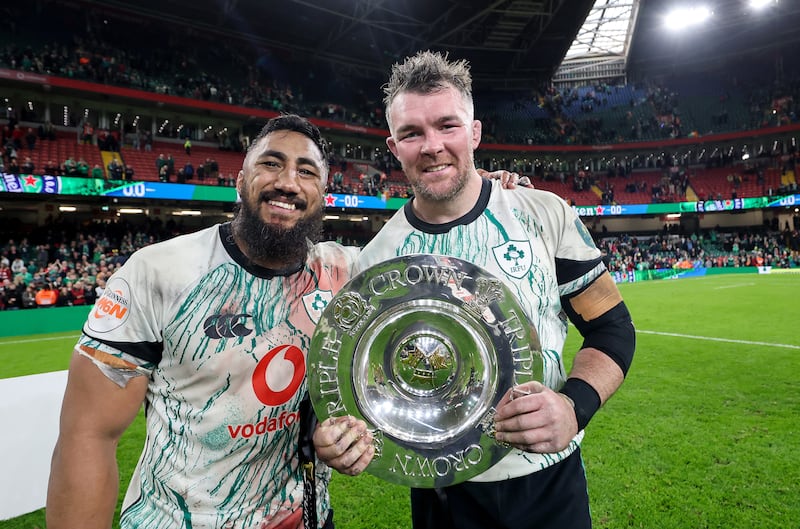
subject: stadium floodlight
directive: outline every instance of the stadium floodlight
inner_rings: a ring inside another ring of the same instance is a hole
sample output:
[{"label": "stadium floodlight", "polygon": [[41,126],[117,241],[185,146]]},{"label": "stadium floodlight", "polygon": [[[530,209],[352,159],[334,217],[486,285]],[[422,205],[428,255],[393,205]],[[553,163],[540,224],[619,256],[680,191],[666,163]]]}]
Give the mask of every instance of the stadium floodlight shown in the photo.
[{"label": "stadium floodlight", "polygon": [[74,212],[78,209],[74,206],[59,206],[59,211],[62,212]]},{"label": "stadium floodlight", "polygon": [[118,208],[118,213],[125,214],[140,214],[144,213],[144,210],[140,208],[120,208],[119,210]]},{"label": "stadium floodlight", "polygon": [[749,5],[752,9],[757,10],[763,9],[773,4],[777,4],[779,2],[776,0],[750,0]]},{"label": "stadium floodlight", "polygon": [[668,12],[664,19],[664,23],[666,28],[672,31],[680,31],[702,24],[714,14],[708,6],[698,6],[696,7],[680,7]]}]

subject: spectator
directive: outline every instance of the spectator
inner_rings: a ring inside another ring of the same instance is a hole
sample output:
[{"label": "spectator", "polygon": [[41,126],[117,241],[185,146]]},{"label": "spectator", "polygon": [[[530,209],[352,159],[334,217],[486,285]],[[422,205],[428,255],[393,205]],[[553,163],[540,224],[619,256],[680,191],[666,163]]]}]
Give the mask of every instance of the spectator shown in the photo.
[{"label": "spectator", "polygon": [[[23,259],[18,254],[12,261],[10,266],[10,270],[13,277],[20,275],[25,273],[25,265]],[[0,278],[0,283],[2,282],[2,278]]]},{"label": "spectator", "polygon": [[219,165],[215,158],[211,158],[209,162],[210,170],[211,171],[210,176],[212,178],[217,178],[219,175]]},{"label": "spectator", "polygon": [[23,145],[23,141],[25,134],[19,124],[15,124],[12,130],[11,139],[14,147],[17,151],[21,150]]},{"label": "spectator", "polygon": [[36,293],[34,289],[33,285],[28,285],[25,289],[21,295],[21,308],[26,309],[37,308]]},{"label": "spectator", "polygon": [[83,177],[85,178],[89,176],[89,169],[90,171],[89,164],[83,158],[79,158],[76,164],[77,176]]},{"label": "spectator", "polygon": [[52,160],[48,160],[44,166],[44,174],[56,176],[61,174],[62,171],[58,164]]},{"label": "spectator", "polygon": [[0,285],[5,281],[11,281],[14,275],[11,269],[10,270],[8,259],[4,257],[0,262]]},{"label": "spectator", "polygon": [[171,153],[167,155],[166,164],[168,169],[167,176],[167,181],[171,180],[173,175],[175,175],[175,162],[173,157]]},{"label": "spectator", "polygon": [[63,171],[66,176],[79,176],[77,164],[73,157],[69,156],[63,163]]},{"label": "spectator", "polygon": [[36,143],[37,139],[37,135],[32,128],[28,128],[25,137],[25,139],[28,150],[34,150]]},{"label": "spectator", "polygon": [[194,175],[194,168],[191,162],[189,161],[188,160],[183,169],[184,177],[187,181],[193,179]]},{"label": "spectator", "polygon": [[47,308],[55,306],[58,298],[58,291],[54,287],[52,283],[48,283],[35,294],[35,303],[40,308]]},{"label": "spectator", "polygon": [[105,290],[106,281],[103,277],[98,277],[96,280],[96,285],[94,289],[95,295],[95,299],[100,298]]},{"label": "spectator", "polygon": [[0,303],[2,306],[0,310],[17,310],[21,308],[21,295],[25,290],[25,284],[21,275],[12,282],[7,280],[0,283]]},{"label": "spectator", "polygon": [[22,174],[35,174],[35,165],[33,161],[30,156],[26,156],[20,168]]},{"label": "spectator", "polygon": [[81,143],[86,144],[92,144],[94,141],[94,128],[91,123],[87,119],[84,123],[82,127],[81,138]]},{"label": "spectator", "polygon": [[58,297],[56,301],[56,307],[72,306],[72,301],[69,287],[63,286],[59,290]]},{"label": "spectator", "polygon": [[91,177],[95,179],[103,179],[105,178],[105,174],[102,168],[99,164],[95,164],[91,171]]},{"label": "spectator", "polygon": [[56,138],[56,133],[55,128],[50,121],[46,121],[45,123],[39,126],[38,133],[39,139],[44,140],[54,141]]},{"label": "spectator", "polygon": [[[156,167],[156,172],[157,176],[161,179],[162,171],[161,172],[162,167],[166,165],[167,163],[165,155],[162,153],[158,155],[158,156],[155,163]],[[166,175],[166,171],[164,174]],[[164,181],[166,180],[161,180]]]},{"label": "spectator", "polygon": [[86,293],[83,281],[76,281],[69,290],[70,295],[72,300],[72,305],[77,306],[81,306],[87,304],[86,297]]},{"label": "spectator", "polygon": [[110,179],[115,180],[123,180],[123,167],[121,163],[118,158],[114,157],[111,161],[107,167]]}]

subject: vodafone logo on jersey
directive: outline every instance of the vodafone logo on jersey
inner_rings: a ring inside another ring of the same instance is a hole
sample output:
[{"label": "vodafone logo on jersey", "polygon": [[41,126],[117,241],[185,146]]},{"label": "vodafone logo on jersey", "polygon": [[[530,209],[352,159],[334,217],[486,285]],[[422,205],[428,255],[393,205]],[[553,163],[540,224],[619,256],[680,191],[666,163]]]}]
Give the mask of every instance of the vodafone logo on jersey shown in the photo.
[{"label": "vodafone logo on jersey", "polygon": [[[295,395],[302,384],[305,374],[305,360],[302,350],[294,345],[280,345],[268,351],[256,366],[252,376],[252,386],[259,401],[268,406],[277,407],[286,403]],[[256,436],[260,436],[288,428],[300,420],[300,415],[298,411],[280,410],[279,415],[275,409],[275,416],[267,416],[254,423],[230,424],[226,426],[231,439],[249,439]]]},{"label": "vodafone logo on jersey", "polygon": [[88,327],[93,331],[99,333],[109,332],[121,326],[128,319],[130,312],[131,298],[130,287],[124,279],[112,277],[108,282],[102,295],[96,302],[87,320]]},{"label": "vodafone logo on jersey", "polygon": [[289,401],[301,386],[305,376],[305,358],[301,349],[294,345],[281,345],[272,349],[259,361],[252,375],[252,383],[255,394],[262,403],[269,406],[279,406]]}]

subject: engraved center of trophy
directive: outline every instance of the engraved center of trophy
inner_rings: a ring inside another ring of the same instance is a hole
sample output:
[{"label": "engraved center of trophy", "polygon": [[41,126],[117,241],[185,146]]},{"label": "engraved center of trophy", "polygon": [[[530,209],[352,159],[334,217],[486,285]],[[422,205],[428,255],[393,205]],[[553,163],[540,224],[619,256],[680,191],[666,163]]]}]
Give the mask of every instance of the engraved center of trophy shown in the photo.
[{"label": "engraved center of trophy", "polygon": [[454,380],[457,367],[451,345],[441,337],[430,335],[413,335],[401,343],[399,349],[394,352],[392,366],[395,377],[402,388],[411,394],[421,396],[426,396],[434,394],[445,388]]}]

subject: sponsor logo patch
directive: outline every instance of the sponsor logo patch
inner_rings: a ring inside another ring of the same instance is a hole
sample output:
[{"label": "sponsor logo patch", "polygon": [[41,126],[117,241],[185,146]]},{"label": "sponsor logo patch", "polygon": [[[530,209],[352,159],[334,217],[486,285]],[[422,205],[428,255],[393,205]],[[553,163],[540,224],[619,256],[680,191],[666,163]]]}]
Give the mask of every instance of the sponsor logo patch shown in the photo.
[{"label": "sponsor logo patch", "polygon": [[284,404],[292,398],[303,383],[306,371],[305,364],[305,357],[301,349],[294,345],[281,345],[270,350],[258,363],[252,375],[252,383],[255,394],[259,401],[268,406],[279,406]]},{"label": "sponsor logo patch", "polygon": [[253,316],[241,312],[240,314],[216,314],[208,317],[203,323],[203,327],[205,335],[213,339],[244,337],[252,333],[253,329],[248,328],[246,325],[247,320]]},{"label": "sponsor logo patch", "polygon": [[96,302],[87,320],[88,327],[93,331],[99,333],[104,333],[109,332],[119,327],[125,323],[130,315],[131,301],[130,287],[124,279],[111,277],[102,295]]},{"label": "sponsor logo patch", "polygon": [[228,433],[232,439],[243,438],[247,439],[254,436],[259,436],[289,427],[300,419],[299,412],[288,412],[284,410],[276,417],[266,417],[255,423],[227,425]]}]

